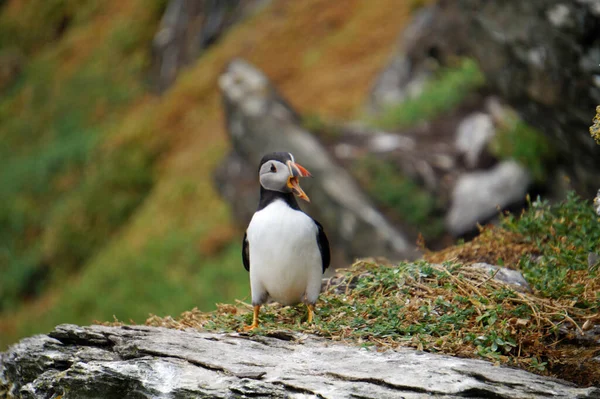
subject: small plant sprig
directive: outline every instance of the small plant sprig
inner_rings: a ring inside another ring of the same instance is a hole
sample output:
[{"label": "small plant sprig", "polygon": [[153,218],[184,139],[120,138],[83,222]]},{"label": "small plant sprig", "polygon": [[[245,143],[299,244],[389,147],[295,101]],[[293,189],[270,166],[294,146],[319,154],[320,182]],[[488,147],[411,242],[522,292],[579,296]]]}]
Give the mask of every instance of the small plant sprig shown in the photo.
[{"label": "small plant sprig", "polygon": [[593,124],[590,128],[589,130],[591,135],[600,146],[600,105],[596,107],[596,114],[593,120]]}]

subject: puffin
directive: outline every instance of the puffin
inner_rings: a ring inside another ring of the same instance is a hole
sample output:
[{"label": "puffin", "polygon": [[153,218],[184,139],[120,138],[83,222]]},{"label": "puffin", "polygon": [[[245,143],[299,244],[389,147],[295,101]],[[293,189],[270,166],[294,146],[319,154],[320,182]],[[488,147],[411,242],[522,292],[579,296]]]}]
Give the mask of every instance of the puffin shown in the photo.
[{"label": "puffin", "polygon": [[312,323],[315,309],[315,305],[321,290],[322,275],[330,265],[330,248],[328,239],[321,224],[301,210],[295,196],[310,203],[309,198],[300,186],[299,177],[311,177],[310,172],[296,162],[293,155],[288,152],[272,152],[261,159],[258,171],[260,186],[260,197],[258,206],[244,234],[242,249],[242,257],[244,268],[249,272],[253,310],[253,323],[244,327],[245,332],[259,327],[259,313],[261,306],[271,299],[283,305],[293,305],[304,302],[308,310],[307,323]]}]

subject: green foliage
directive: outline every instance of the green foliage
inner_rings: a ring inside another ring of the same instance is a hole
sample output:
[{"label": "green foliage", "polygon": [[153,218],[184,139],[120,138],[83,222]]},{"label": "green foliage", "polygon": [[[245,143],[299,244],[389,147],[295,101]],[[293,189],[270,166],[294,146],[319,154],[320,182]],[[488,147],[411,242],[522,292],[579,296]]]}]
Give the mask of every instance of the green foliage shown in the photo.
[{"label": "green foliage", "polygon": [[[239,244],[231,244],[214,257],[208,258],[199,251],[197,241],[207,233],[200,225],[195,232],[172,231],[162,236],[152,239],[137,251],[118,245],[118,236],[99,257],[92,260],[75,282],[70,282],[70,287],[62,293],[55,306],[39,320],[24,325],[18,335],[27,335],[50,329],[59,321],[85,325],[97,320],[113,320],[113,316],[119,319],[141,323],[151,314],[175,314],[197,306],[203,309],[214,309],[215,301],[222,302],[249,290],[248,275],[241,265],[241,248]],[[7,342],[0,341],[0,347]]]},{"label": "green foliage", "polygon": [[519,162],[529,170],[536,181],[543,182],[548,178],[547,165],[552,164],[555,157],[555,151],[549,141],[543,133],[535,129],[523,121],[515,114],[508,116],[508,120],[504,124],[497,132],[490,144],[490,152],[500,159],[514,159]]},{"label": "green foliage", "polygon": [[439,207],[436,199],[433,195],[409,178],[405,177],[392,163],[369,157],[365,157],[354,166],[354,170],[359,180],[376,201],[399,216],[405,222],[417,228],[425,238],[433,238],[442,233],[444,228],[442,219],[437,213]]},{"label": "green foliage", "polygon": [[324,119],[316,113],[309,113],[311,114],[303,115],[302,126],[313,134],[317,136],[325,142],[338,140],[343,133],[342,129],[336,124],[331,122]]},{"label": "green foliage", "polygon": [[567,299],[574,302],[576,306],[600,310],[600,298],[583,295],[587,285],[599,279],[598,271],[593,268],[589,269],[587,263],[588,253],[600,253],[600,221],[589,201],[584,200],[571,191],[566,200],[552,206],[548,201],[539,199],[529,204],[530,208],[519,217],[509,215],[503,219],[503,226],[507,229],[517,232],[533,242],[540,250],[540,257],[524,257],[520,266],[528,282],[543,296],[558,299]]},{"label": "green foliage", "polygon": [[463,59],[455,66],[446,68],[441,70],[434,79],[426,84],[421,94],[413,98],[408,99],[397,105],[392,106],[385,110],[377,119],[371,122],[376,126],[387,129],[401,128],[411,126],[421,122],[434,119],[444,113],[452,110],[462,103],[467,96],[484,84],[484,77],[476,62],[471,59]]},{"label": "green foliage", "polygon": [[52,264],[60,265],[61,269],[66,272],[71,271],[80,265],[98,249],[115,230],[119,226],[125,221],[146,196],[153,184],[153,154],[142,143],[133,142],[128,145],[122,145],[114,150],[95,158],[91,162],[87,176],[77,188],[68,194],[62,202],[52,208],[43,237],[44,259]]},{"label": "green foliage", "polygon": [[[22,295],[36,293],[45,272],[81,265],[127,218],[147,193],[152,183],[151,165],[154,155],[147,146],[136,144],[106,151],[97,150],[120,117],[124,107],[145,92],[142,72],[146,66],[153,27],[161,13],[142,16],[134,21],[118,21],[106,26],[109,39],[87,49],[74,48],[71,33],[82,34],[72,26],[64,34],[64,39],[57,41],[48,30],[57,21],[64,19],[83,22],[75,16],[80,12],[90,17],[97,12],[93,2],[50,0],[24,2],[23,18],[1,25],[0,30],[12,32],[11,44],[29,51],[46,44],[32,55],[17,82],[7,89],[0,101],[0,159],[4,160],[0,174],[0,273],[4,278],[0,279],[0,310],[13,307]],[[65,66],[64,58],[76,58],[70,69]],[[3,22],[12,16],[6,10],[0,17]]]}]

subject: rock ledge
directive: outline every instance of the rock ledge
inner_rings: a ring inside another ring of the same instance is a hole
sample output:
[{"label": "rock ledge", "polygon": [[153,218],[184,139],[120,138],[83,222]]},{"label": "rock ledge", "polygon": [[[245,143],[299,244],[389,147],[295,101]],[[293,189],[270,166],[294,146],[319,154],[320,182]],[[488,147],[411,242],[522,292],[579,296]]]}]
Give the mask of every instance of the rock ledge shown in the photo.
[{"label": "rock ledge", "polygon": [[600,397],[600,390],[596,388],[578,388],[559,380],[547,378],[512,368],[496,367],[486,361],[461,359],[404,349],[396,351],[381,352],[353,347],[298,333],[281,332],[272,336],[250,336],[242,334],[223,334],[200,332],[193,330],[181,331],[145,326],[127,326],[121,327],[60,325],[48,335],[40,335],[24,339],[0,355],[0,396],[31,398],[104,398],[111,397],[134,398],[209,398],[265,397],[380,398],[394,397],[413,398],[435,397],[508,398],[585,398]]}]

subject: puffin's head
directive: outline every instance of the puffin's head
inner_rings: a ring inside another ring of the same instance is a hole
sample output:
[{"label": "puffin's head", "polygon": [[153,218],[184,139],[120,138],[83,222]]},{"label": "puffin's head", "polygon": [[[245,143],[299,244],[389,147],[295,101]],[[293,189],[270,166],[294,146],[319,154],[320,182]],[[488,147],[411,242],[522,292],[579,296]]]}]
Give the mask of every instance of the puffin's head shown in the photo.
[{"label": "puffin's head", "polygon": [[259,179],[261,186],[267,190],[276,191],[287,193],[292,192],[305,201],[310,202],[309,198],[302,189],[299,184],[299,177],[307,177],[312,175],[303,167],[295,162],[293,155],[287,152],[275,152],[266,155],[262,158],[259,168]]}]

